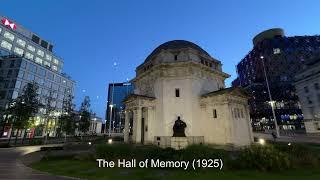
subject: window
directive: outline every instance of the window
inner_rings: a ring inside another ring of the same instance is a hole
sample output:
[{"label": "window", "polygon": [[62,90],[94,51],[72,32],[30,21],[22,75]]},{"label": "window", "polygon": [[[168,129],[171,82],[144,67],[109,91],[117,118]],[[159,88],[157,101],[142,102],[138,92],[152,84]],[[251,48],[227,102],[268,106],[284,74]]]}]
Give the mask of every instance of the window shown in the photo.
[{"label": "window", "polygon": [[36,73],[37,68],[36,65],[29,63],[28,66],[28,70],[32,72]]},{"label": "window", "polygon": [[57,76],[56,75],[55,82],[60,83],[61,81],[61,77]]},{"label": "window", "polygon": [[31,51],[31,52],[35,52],[35,47],[31,46],[32,45],[27,45],[27,49]]},{"label": "window", "polygon": [[19,78],[23,78],[24,74],[24,71],[20,70],[18,76]]},{"label": "window", "polygon": [[58,91],[59,87],[58,85],[53,83],[52,85],[52,89],[56,91]]},{"label": "window", "polygon": [[47,49],[48,44],[49,43],[43,40],[41,40],[41,46],[46,49]]},{"label": "window", "polygon": [[42,50],[38,50],[37,52],[37,56],[38,55],[42,57],[44,57],[44,52]]},{"label": "window", "polygon": [[49,50],[51,53],[53,49],[53,45],[50,44],[49,46]]},{"label": "window", "polygon": [[27,80],[29,81],[33,81],[34,79],[34,75],[32,74],[28,74]]},{"label": "window", "polygon": [[15,88],[19,89],[21,86],[21,81],[17,80],[15,86]]},{"label": "window", "polygon": [[320,89],[319,84],[320,83],[315,83],[314,86],[315,89],[318,90]]},{"label": "window", "polygon": [[180,91],[177,87],[177,89],[175,89],[175,95],[176,97],[180,97]]},{"label": "window", "polygon": [[178,59],[178,55],[174,55],[174,60],[177,60]]},{"label": "window", "polygon": [[217,118],[217,113],[216,109],[213,109],[213,118]]},{"label": "window", "polygon": [[13,68],[15,65],[15,60],[11,60],[10,62],[10,66],[8,67]]},{"label": "window", "polygon": [[65,93],[63,92],[65,92],[65,88],[62,86],[59,87],[59,92]]},{"label": "window", "polygon": [[57,66],[52,66],[52,70],[57,71]]},{"label": "window", "polygon": [[1,43],[1,47],[2,47],[8,50],[11,50],[12,46],[12,44],[8,42],[3,40]]},{"label": "window", "polygon": [[243,109],[240,110],[241,118],[244,118]]},{"label": "window", "polygon": [[11,76],[13,72],[12,70],[8,70],[7,75],[7,77],[11,77]]},{"label": "window", "polygon": [[274,48],[273,50],[273,54],[280,54],[281,52],[282,51],[278,48]]},{"label": "window", "polygon": [[42,59],[38,57],[36,57],[35,60],[36,63],[41,64],[42,64]]},{"label": "window", "polygon": [[307,86],[305,87],[304,88],[304,92],[307,93],[309,92],[309,90]]},{"label": "window", "polygon": [[49,81],[45,81],[44,85],[46,86],[44,87],[51,88],[51,82]]},{"label": "window", "polygon": [[30,60],[33,60],[34,55],[28,52],[26,52],[25,57],[26,58]]},{"label": "window", "polygon": [[40,40],[41,39],[37,36],[33,34],[32,37],[32,41],[38,44],[39,44]]},{"label": "window", "polygon": [[48,54],[46,54],[46,60],[51,61],[52,60],[52,56]]},{"label": "window", "polygon": [[21,47],[25,47],[26,43],[25,41],[21,39],[17,39],[17,44],[21,46]]},{"label": "window", "polygon": [[58,64],[59,64],[59,62],[55,57],[53,60],[53,63]]},{"label": "window", "polygon": [[21,63],[21,68],[25,69],[27,65],[27,62],[23,60]]},{"label": "window", "polygon": [[54,79],[54,74],[50,72],[47,72],[47,79],[49,79],[53,81]]},{"label": "window", "polygon": [[45,61],[44,60],[43,65],[49,68],[51,66],[49,62]]},{"label": "window", "polygon": [[18,92],[17,91],[13,91],[12,98],[12,99],[16,99],[18,96]]},{"label": "window", "polygon": [[45,70],[42,68],[38,68],[37,74],[43,77],[45,76]]},{"label": "window", "polygon": [[14,50],[15,53],[21,56],[23,55],[24,50],[17,47],[15,47]]},{"label": "window", "polygon": [[6,31],[4,34],[4,36],[5,38],[10,40],[13,41],[14,39],[14,35]]}]

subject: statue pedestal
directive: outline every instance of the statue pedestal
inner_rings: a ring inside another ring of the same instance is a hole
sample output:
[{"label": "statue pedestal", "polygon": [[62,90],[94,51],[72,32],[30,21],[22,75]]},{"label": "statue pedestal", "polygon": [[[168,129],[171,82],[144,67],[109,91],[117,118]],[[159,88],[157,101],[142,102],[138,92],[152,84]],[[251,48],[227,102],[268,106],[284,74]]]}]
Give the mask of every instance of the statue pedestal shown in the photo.
[{"label": "statue pedestal", "polygon": [[181,149],[186,148],[188,145],[188,138],[186,137],[171,137],[171,148],[178,150]]}]

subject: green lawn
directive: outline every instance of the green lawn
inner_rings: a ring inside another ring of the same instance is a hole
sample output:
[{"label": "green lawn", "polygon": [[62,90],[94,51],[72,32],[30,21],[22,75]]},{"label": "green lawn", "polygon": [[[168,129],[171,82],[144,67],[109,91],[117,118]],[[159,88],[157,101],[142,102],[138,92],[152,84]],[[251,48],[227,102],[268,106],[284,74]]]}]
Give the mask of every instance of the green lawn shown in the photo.
[{"label": "green lawn", "polygon": [[32,165],[32,167],[41,171],[45,171],[53,174],[77,177],[80,177],[88,179],[113,179],[122,180],[126,179],[135,180],[147,179],[154,180],[152,179],[158,180],[162,179],[169,180],[187,180],[191,179],[200,180],[210,179],[225,180],[223,179],[230,180],[234,179],[247,180],[274,180],[278,179],[285,180],[291,180],[298,179],[309,180],[320,179],[320,169],[316,170],[303,170],[289,171],[278,173],[267,173],[251,171],[221,171],[217,170],[207,171],[194,171],[172,170],[150,169],[143,169],[137,168],[133,169],[107,168],[98,168],[96,162],[83,161],[75,160],[43,160]]}]

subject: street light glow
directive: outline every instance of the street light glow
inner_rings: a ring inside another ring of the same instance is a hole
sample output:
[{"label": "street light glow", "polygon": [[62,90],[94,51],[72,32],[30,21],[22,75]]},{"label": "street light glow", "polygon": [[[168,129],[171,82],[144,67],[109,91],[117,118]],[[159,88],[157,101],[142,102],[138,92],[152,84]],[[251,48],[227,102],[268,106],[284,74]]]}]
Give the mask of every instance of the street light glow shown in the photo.
[{"label": "street light glow", "polygon": [[265,144],[265,140],[261,138],[259,138],[259,144],[264,145]]}]

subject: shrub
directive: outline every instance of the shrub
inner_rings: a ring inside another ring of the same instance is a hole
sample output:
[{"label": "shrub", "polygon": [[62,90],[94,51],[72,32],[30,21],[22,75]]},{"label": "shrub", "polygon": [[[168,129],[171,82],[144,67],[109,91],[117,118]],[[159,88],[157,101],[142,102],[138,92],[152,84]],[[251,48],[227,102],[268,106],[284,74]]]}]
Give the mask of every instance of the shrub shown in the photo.
[{"label": "shrub", "polygon": [[107,160],[111,160],[129,158],[133,158],[133,147],[129,145],[125,144],[114,144],[110,145],[106,144],[101,144],[96,146],[96,157],[99,158],[103,158]]},{"label": "shrub", "polygon": [[277,143],[279,144],[274,144],[274,147],[282,152],[284,152],[288,154],[290,154],[290,159],[291,163],[294,168],[310,168],[319,167],[320,165],[320,155],[319,151],[314,150],[317,149],[311,145],[305,144],[292,144],[289,146],[285,143]]},{"label": "shrub", "polygon": [[281,152],[277,149],[272,146],[268,145],[264,146],[258,145],[253,145],[249,147],[244,149],[240,152],[239,158],[234,161],[233,165],[237,168],[250,169],[254,169],[264,171],[279,171],[283,170],[288,169],[291,167],[290,159],[288,154],[284,152]]}]

